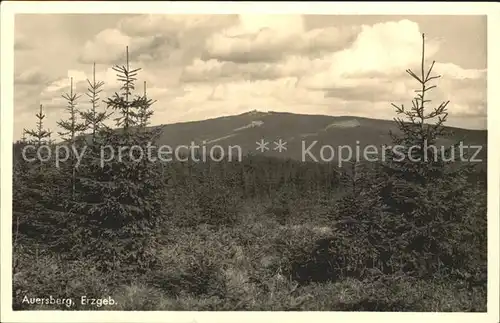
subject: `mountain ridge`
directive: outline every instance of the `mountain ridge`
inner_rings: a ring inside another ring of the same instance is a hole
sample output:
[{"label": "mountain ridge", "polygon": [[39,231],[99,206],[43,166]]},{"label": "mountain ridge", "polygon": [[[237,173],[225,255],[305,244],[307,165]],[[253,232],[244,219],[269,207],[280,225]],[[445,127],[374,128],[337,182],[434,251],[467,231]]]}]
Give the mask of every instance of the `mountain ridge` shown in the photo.
[{"label": "mountain ridge", "polygon": [[[290,112],[269,110],[269,111],[252,110],[238,114],[224,115],[203,119],[198,120],[180,121],[172,123],[161,124],[152,126],[150,127],[156,127],[176,125],[186,124],[197,123],[222,119],[226,119],[234,117],[265,115],[289,115],[300,116],[304,117],[311,116],[331,118],[346,118],[359,119],[372,120],[376,121],[393,123],[395,119],[383,119],[371,117],[366,117],[350,115],[339,115],[317,114],[294,113]],[[465,128],[454,126],[445,126],[445,128],[452,129],[456,129],[460,130],[486,132],[488,129],[475,129]]]},{"label": "mountain ridge", "polygon": [[[399,132],[395,120],[378,119],[346,115],[338,116],[315,114],[297,114],[288,112],[264,111],[253,110],[241,114],[229,116],[222,116],[203,120],[153,126],[151,128],[163,127],[163,132],[155,144],[175,146],[184,145],[190,145],[192,142],[209,147],[216,145],[228,147],[238,145],[242,148],[243,154],[256,153],[257,141],[264,140],[270,143],[269,150],[262,153],[264,155],[270,155],[295,159],[300,159],[301,151],[300,142],[309,142],[317,141],[318,147],[329,145],[334,147],[346,145],[354,147],[358,145],[362,148],[371,145],[379,146],[392,144],[388,131]],[[444,137],[440,139],[443,145],[450,145],[458,140],[463,140],[465,144],[487,146],[487,130],[468,129],[446,126],[445,130],[455,133],[449,138]],[[271,145],[280,140],[287,142],[286,151],[276,152]],[[484,148],[483,155],[487,156]]]}]

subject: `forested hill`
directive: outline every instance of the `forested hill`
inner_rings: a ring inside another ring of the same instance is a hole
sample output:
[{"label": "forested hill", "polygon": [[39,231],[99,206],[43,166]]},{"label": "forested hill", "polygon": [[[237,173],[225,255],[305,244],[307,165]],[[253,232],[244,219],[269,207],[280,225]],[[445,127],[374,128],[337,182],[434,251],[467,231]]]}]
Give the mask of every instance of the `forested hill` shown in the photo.
[{"label": "forested hill", "polygon": [[[250,153],[297,159],[302,159],[302,152],[309,147],[314,157],[319,156],[319,150],[326,145],[332,146],[337,151],[338,147],[348,145],[355,155],[356,146],[362,149],[368,145],[392,145],[389,131],[398,132],[396,124],[393,120],[385,120],[348,116],[306,115],[277,112],[265,112],[253,111],[242,114],[198,121],[163,125],[163,131],[156,144],[169,145],[173,147],[181,145],[190,145],[193,141],[200,146],[204,141],[206,146],[219,145],[226,149],[231,146],[240,145],[244,155]],[[475,130],[447,127],[446,129],[453,135],[441,138],[439,145],[448,146],[463,139],[464,145],[479,145],[483,147],[476,158],[486,160],[487,130]],[[263,140],[270,143],[266,146],[270,149],[263,152],[256,151],[257,142]],[[276,151],[276,144],[280,139],[285,143],[286,150]],[[308,160],[313,160],[308,156]]]}]

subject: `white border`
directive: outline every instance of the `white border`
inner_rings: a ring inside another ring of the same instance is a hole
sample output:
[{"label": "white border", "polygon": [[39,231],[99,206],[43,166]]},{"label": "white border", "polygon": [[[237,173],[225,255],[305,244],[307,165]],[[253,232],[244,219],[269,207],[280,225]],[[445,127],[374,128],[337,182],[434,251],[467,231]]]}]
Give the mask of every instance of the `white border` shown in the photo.
[{"label": "white border", "polygon": [[[10,2],[4,1],[1,6],[1,83],[0,136],[1,221],[1,322],[8,322],[181,322],[280,322],[308,322],[356,321],[363,322],[377,321],[384,322],[441,322],[460,323],[481,322],[496,323],[500,322],[499,313],[499,185],[499,128],[500,120],[498,110],[500,106],[499,98],[494,91],[500,89],[498,77],[500,71],[498,38],[500,11],[500,5],[495,3],[475,2],[462,3],[458,2],[438,2],[434,3],[412,2],[295,2],[291,3],[281,2],[148,2],[144,1],[128,2],[95,1],[89,2],[78,1],[58,2],[46,1]],[[61,311],[32,311],[12,312],[11,257],[12,181],[13,103],[14,49],[14,13],[120,13],[221,14],[236,14],[241,12],[250,13],[317,14],[392,15],[488,15],[488,21],[488,165],[488,313],[388,313],[354,312],[159,312],[77,311],[77,313]]]}]

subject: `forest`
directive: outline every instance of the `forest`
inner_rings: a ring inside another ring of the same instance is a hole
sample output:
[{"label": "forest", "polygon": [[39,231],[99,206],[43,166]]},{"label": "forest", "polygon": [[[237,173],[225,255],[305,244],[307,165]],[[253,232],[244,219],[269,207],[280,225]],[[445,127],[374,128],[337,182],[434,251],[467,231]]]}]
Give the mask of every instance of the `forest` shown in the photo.
[{"label": "forest", "polygon": [[[94,78],[88,81],[88,92],[83,96],[71,91],[63,95],[67,103],[63,118],[58,122],[60,141],[52,141],[53,135],[46,127],[43,106],[35,104],[34,129],[25,131],[22,139],[13,144],[13,203],[12,226],[13,260],[13,310],[140,310],[183,311],[358,311],[486,312],[487,288],[487,193],[485,172],[472,163],[458,163],[442,159],[443,154],[422,148],[424,142],[433,143],[445,134],[448,101],[434,107],[425,96],[438,84],[439,76],[432,73],[434,63],[426,65],[423,59],[421,72],[406,71],[415,82],[416,96],[409,99],[412,107],[392,106],[400,133],[391,135],[392,143],[404,146],[412,156],[432,156],[418,162],[388,156],[384,161],[370,163],[354,161],[340,168],[334,163],[303,162],[286,158],[248,155],[240,162],[189,161],[153,162],[130,155],[101,165],[101,149],[105,146],[146,146],[157,138],[163,128],[149,125],[156,101],[148,96],[146,84],[139,89],[141,69],[130,69],[128,55],[124,65],[114,66],[121,89],[108,99],[99,97],[105,83]],[[71,149],[58,167],[37,157],[32,150],[22,150],[29,145],[33,147],[67,145],[87,148],[80,162]],[[22,299],[49,296],[75,299],[74,305],[29,304]],[[114,305],[91,305],[80,302],[82,298],[113,298]],[[77,105],[85,99],[92,107],[84,112]],[[457,147],[446,147],[446,155]],[[423,36],[422,58],[425,50],[425,40]]]}]

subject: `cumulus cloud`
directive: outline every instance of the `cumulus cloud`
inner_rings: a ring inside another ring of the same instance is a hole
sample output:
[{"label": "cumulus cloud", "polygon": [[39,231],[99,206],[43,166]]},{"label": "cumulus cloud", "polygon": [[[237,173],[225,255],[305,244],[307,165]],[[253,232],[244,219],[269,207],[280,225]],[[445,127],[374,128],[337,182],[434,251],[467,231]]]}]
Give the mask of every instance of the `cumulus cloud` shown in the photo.
[{"label": "cumulus cloud", "polygon": [[[408,20],[403,20],[396,22],[381,23],[371,26],[362,26],[362,30],[350,47],[333,53],[324,58],[329,66],[321,71],[317,70],[306,75],[301,81],[301,85],[311,89],[324,90],[327,97],[336,97],[347,100],[386,101],[400,102],[409,101],[415,95],[414,90],[419,88],[419,83],[403,71],[410,67],[418,75],[420,75],[419,66],[421,57],[422,45],[421,32],[417,24]],[[465,80],[471,80],[467,86],[474,89],[481,88],[486,78],[486,70],[476,69],[464,69],[452,63],[436,63],[433,68],[433,75],[441,75],[438,88],[430,95],[437,100],[446,100],[451,99],[451,95],[445,93],[453,93],[453,100],[458,100],[463,106],[450,109],[451,113],[458,114],[477,112],[482,102],[486,100],[486,92],[481,95],[468,95],[463,91],[456,91]],[[440,44],[432,39],[426,41],[425,55],[427,66],[430,67],[431,59],[437,52]]]},{"label": "cumulus cloud", "polygon": [[291,53],[300,53],[317,54],[322,51],[338,49],[353,40],[358,31],[357,27],[332,27],[320,29],[306,30],[304,24],[303,16],[299,15],[240,15],[238,24],[214,34],[205,41],[205,57],[234,62],[259,62],[276,61]]},{"label": "cumulus cloud", "polygon": [[14,79],[14,83],[17,85],[35,85],[42,84],[46,83],[49,79],[47,75],[42,72],[39,68],[33,68],[15,74]]},{"label": "cumulus cloud", "polygon": [[[69,90],[69,79],[73,77],[76,92],[86,92],[86,80],[92,77],[92,61],[97,63],[96,78],[106,83],[102,98],[112,94],[119,86],[112,65],[124,63],[125,46],[129,46],[130,64],[132,68],[141,67],[137,83],[138,91],[142,91],[142,81],[147,81],[149,94],[156,100],[153,124],[203,119],[216,116],[241,113],[252,109],[339,115],[353,115],[391,119],[395,114],[390,102],[410,104],[418,84],[404,71],[409,68],[419,71],[422,42],[421,31],[434,29],[418,24],[416,19],[394,18],[394,22],[380,18],[378,23],[362,25],[358,16],[351,25],[344,22],[349,18],[338,19],[334,16],[320,21],[314,17],[294,15],[129,15],[105,24],[77,40],[71,39],[71,47],[52,40],[60,48],[71,48],[64,55],[47,66],[41,59],[48,50],[38,47],[36,57],[29,51],[16,51],[15,98],[20,110],[34,103],[25,101],[29,91],[30,100],[44,102],[50,111],[60,111],[65,105],[60,95]],[[443,52],[444,40],[449,54],[451,48],[462,57],[461,63],[439,59],[434,68],[434,73],[443,77],[433,82],[439,86],[430,95],[433,105],[442,100],[451,100],[449,111],[455,120],[466,116],[475,122],[486,115],[486,66],[471,60],[471,66],[463,67],[468,55],[462,42],[443,34],[452,31],[438,29],[426,36],[426,61],[428,65]],[[23,43],[23,32],[16,31],[16,38]],[[52,54],[44,57],[48,63]]]},{"label": "cumulus cloud", "polygon": [[14,50],[17,51],[29,50],[33,48],[33,46],[29,43],[29,39],[22,33],[18,32],[15,32],[14,35]]},{"label": "cumulus cloud", "polygon": [[219,29],[232,24],[235,22],[236,16],[232,15],[190,15],[186,14],[182,15],[171,15],[150,14],[146,15],[139,15],[124,19],[119,24],[119,29],[131,36],[145,36],[153,34],[179,34],[188,31],[218,30]]},{"label": "cumulus cloud", "polygon": [[438,73],[457,80],[474,79],[472,80],[486,79],[486,69],[465,69],[452,63],[436,63],[434,70]]},{"label": "cumulus cloud", "polygon": [[[411,66],[416,66],[421,57],[422,43],[421,33],[417,24],[407,20],[403,20],[396,22],[381,23],[371,26],[363,26],[361,31],[352,45],[342,50],[326,55],[323,59],[328,62],[328,67],[317,73],[312,73],[304,79],[304,85],[311,88],[320,89],[335,86],[347,80],[371,76],[397,75]],[[426,58],[430,57],[438,51],[438,44],[432,40],[426,42]]]},{"label": "cumulus cloud", "polygon": [[280,61],[271,63],[267,62],[253,62],[239,63],[228,61],[221,61],[217,59],[202,60],[201,58],[196,59],[189,65],[184,68],[182,76],[182,81],[187,82],[196,82],[212,80],[213,81],[227,81],[237,79],[257,80],[274,79],[288,77],[301,77],[306,75],[312,71],[320,71],[329,66],[327,61],[319,58],[312,58],[305,56],[295,55],[291,55],[284,58]]},{"label": "cumulus cloud", "polygon": [[[315,96],[323,96],[323,104],[329,104],[334,99],[349,101],[376,102],[386,102],[386,106],[390,106],[389,102],[410,102],[420,85],[404,71],[410,67],[418,73],[422,48],[422,33],[417,23],[407,20],[380,23],[370,26],[360,26],[358,34],[349,45],[340,50],[332,50],[323,55],[291,54],[283,56],[287,52],[276,48],[286,45],[297,50],[300,46],[289,41],[294,37],[298,39],[305,39],[304,35],[326,35],[325,28],[321,33],[316,30],[305,32],[300,17],[287,16],[274,22],[269,16],[254,20],[242,18],[240,24],[212,37],[206,42],[213,47],[218,38],[221,42],[219,59],[196,59],[184,69],[182,76],[183,82],[237,82],[241,80],[274,80],[295,77],[295,87],[315,92]],[[448,100],[452,91],[454,100],[461,101],[461,106],[450,105],[450,111],[455,114],[476,113],[485,107],[486,91],[468,90],[480,88],[486,80],[485,70],[475,69],[464,69],[454,63],[435,63],[433,71],[443,77],[439,82],[440,87],[430,94],[435,100]],[[277,61],[269,62],[248,60],[240,62],[232,58],[241,54],[250,57],[256,50],[258,55],[253,58],[263,58],[264,52],[276,56]],[[426,41],[426,61],[430,66],[431,58],[439,51],[440,43],[432,38]],[[294,96],[288,96],[288,101],[293,105]],[[334,35],[329,43],[336,43]],[[223,37],[228,37],[227,42],[223,43]],[[465,79],[470,81],[464,86]],[[461,91],[453,91],[461,87]]]},{"label": "cumulus cloud", "polygon": [[69,87],[71,83],[72,78],[74,83],[85,81],[87,78],[86,74],[84,72],[77,70],[69,70],[68,69],[67,78],[62,78],[55,81],[50,84],[45,90],[47,92],[58,92],[64,89],[64,88]]},{"label": "cumulus cloud", "polygon": [[170,100],[168,104],[170,113],[169,118],[180,120],[189,116],[195,119],[201,119],[223,115],[232,115],[256,109],[263,111],[286,111],[294,113],[327,113],[329,104],[337,102],[334,98],[327,104],[324,99],[323,94],[296,87],[297,77],[286,77],[272,80],[239,80],[230,82],[214,84],[202,83],[191,83],[184,86],[185,93]]},{"label": "cumulus cloud", "polygon": [[[307,35],[324,35],[323,44],[334,44],[338,34],[328,32],[331,28],[321,29],[304,32],[300,17],[285,16],[275,21],[266,16],[260,19],[241,18],[243,23],[213,36],[206,42],[214,46],[215,39],[221,38],[219,53],[222,57],[207,59],[195,59],[184,71],[185,81],[212,79],[240,74],[244,76],[268,78],[298,76],[302,78],[301,84],[312,89],[326,89],[332,86],[336,87],[341,83],[354,84],[356,79],[383,77],[389,75],[398,77],[403,75],[408,67],[417,68],[420,60],[422,45],[421,32],[417,23],[407,20],[358,27],[360,31],[355,38],[353,33],[343,33],[354,39],[350,45],[343,42],[344,48],[340,50],[331,50],[323,54],[288,53],[284,50],[277,50],[277,46],[285,45],[297,48],[300,42],[288,41],[292,38],[296,39],[307,38]],[[451,77],[458,78],[484,78],[484,70],[465,70],[452,63],[437,63],[434,69]],[[431,38],[426,41],[426,57],[428,61],[439,49],[439,43]],[[264,52],[275,56],[280,60],[272,62],[257,62]],[[242,61],[228,59],[227,55],[240,55],[248,55],[248,60]],[[236,34],[239,29],[246,31],[239,36],[227,36],[232,33]],[[310,48],[314,47],[314,37],[308,37]],[[225,37],[229,37],[226,42],[221,39]],[[267,43],[263,40],[276,40]],[[268,35],[259,38],[262,33]],[[358,28],[344,28],[354,30]],[[249,34],[256,31],[258,34]],[[331,34],[330,38],[325,36]]]},{"label": "cumulus cloud", "polygon": [[[55,110],[59,113],[55,118],[61,118],[61,114],[67,105],[67,101],[61,95],[70,92],[71,77],[73,80],[73,92],[79,96],[77,103],[78,108],[83,111],[90,108],[89,98],[85,95],[88,87],[88,80],[93,80],[93,74],[91,69],[89,70],[69,70],[66,76],[58,79],[43,87],[38,96],[38,102],[44,105],[46,111],[54,114]],[[134,95],[142,95],[144,88],[143,82],[147,81],[147,93],[153,99],[160,102],[162,104],[155,103],[155,121],[162,124],[161,119],[166,117],[162,112],[165,107],[165,102],[170,102],[174,97],[184,96],[184,90],[180,88],[172,88],[164,87],[158,77],[151,73],[146,71],[141,71],[139,79],[135,83]],[[120,91],[120,85],[117,81],[116,71],[109,67],[105,68],[98,65],[96,70],[95,77],[96,81],[101,81],[105,83],[99,96],[101,100],[100,103],[102,109],[105,105],[103,100],[111,96]],[[181,111],[177,106],[173,110],[168,107],[166,111],[175,116],[176,111]]]},{"label": "cumulus cloud", "polygon": [[164,45],[176,48],[175,39],[167,37],[155,35],[136,37],[132,37],[117,29],[106,29],[97,34],[94,39],[87,41],[83,49],[79,60],[83,63],[90,63],[94,62],[102,64],[114,64],[124,61],[126,53],[125,48],[129,46],[129,59],[151,60],[155,58],[156,49]]},{"label": "cumulus cloud", "polygon": [[189,50],[190,44],[198,38],[207,35],[233,23],[236,17],[225,15],[166,15],[151,14],[147,15],[135,15],[121,20],[117,26],[102,31],[86,43],[80,58],[83,63],[95,62],[106,64],[115,64],[125,58],[125,46],[129,46],[129,59],[136,59],[142,62],[153,62],[172,57],[182,60],[178,56]]}]

